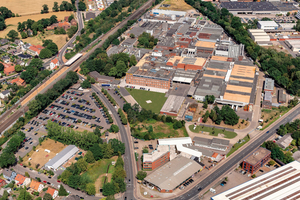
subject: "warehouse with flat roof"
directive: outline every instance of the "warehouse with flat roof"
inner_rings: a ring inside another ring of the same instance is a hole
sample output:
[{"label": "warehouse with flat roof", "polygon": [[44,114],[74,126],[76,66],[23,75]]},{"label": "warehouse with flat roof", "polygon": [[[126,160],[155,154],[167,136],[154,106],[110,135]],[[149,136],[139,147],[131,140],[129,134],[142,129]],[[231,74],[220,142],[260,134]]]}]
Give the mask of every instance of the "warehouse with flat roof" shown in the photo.
[{"label": "warehouse with flat roof", "polygon": [[257,26],[259,29],[264,29],[262,30],[267,29],[278,29],[278,24],[274,21],[258,21]]},{"label": "warehouse with flat roof", "polygon": [[219,194],[210,198],[213,200],[237,200],[242,199],[277,200],[285,200],[300,199],[300,177],[299,179],[300,171],[300,161],[294,161],[258,177]]},{"label": "warehouse with flat roof", "polygon": [[200,171],[202,170],[202,166],[195,161],[182,156],[179,156],[174,159],[166,164],[157,169],[147,176],[144,180],[147,185],[151,187],[151,186],[155,187],[158,191],[165,193],[170,193],[172,192],[182,184],[192,177],[194,175]]},{"label": "warehouse with flat roof", "polygon": [[48,161],[45,165],[45,167],[52,170],[56,170],[70,159],[80,150],[74,145],[69,145],[55,156],[55,157]]},{"label": "warehouse with flat roof", "polygon": [[221,4],[221,8],[225,8],[231,13],[234,15],[239,14],[280,14],[280,10],[270,2],[262,1],[260,2],[222,2]]},{"label": "warehouse with flat roof", "polygon": [[186,98],[182,96],[170,95],[167,99],[160,111],[160,114],[169,115],[169,116],[173,116],[177,117],[177,116],[182,105],[185,99]]}]

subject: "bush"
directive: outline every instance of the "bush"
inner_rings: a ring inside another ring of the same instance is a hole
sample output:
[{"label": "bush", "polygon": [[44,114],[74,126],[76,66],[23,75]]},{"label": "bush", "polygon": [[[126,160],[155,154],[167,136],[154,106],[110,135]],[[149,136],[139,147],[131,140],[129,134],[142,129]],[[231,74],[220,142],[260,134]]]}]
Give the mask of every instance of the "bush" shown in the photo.
[{"label": "bush", "polygon": [[138,180],[144,180],[145,177],[146,179],[147,173],[143,171],[139,171],[136,176]]}]

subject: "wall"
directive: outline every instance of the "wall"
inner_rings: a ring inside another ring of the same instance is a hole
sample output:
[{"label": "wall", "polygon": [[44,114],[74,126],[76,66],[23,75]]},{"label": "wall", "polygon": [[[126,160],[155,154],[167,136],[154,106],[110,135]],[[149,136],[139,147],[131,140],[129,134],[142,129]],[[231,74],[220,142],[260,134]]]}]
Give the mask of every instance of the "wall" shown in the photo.
[{"label": "wall", "polygon": [[130,74],[126,74],[126,83],[131,84],[139,85],[144,86],[159,88],[165,89],[169,89],[171,84],[171,80],[165,81],[164,80],[150,79],[142,77],[136,77]]}]

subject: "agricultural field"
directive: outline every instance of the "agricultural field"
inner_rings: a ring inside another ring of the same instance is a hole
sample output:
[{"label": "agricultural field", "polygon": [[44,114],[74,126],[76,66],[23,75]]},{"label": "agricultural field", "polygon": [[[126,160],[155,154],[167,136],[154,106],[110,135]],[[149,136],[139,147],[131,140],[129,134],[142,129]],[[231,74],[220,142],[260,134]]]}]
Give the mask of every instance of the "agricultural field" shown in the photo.
[{"label": "agricultural field", "polygon": [[[37,21],[43,18],[49,18],[53,15],[57,15],[57,19],[63,20],[65,16],[69,16],[74,13],[72,12],[59,12],[55,13],[39,14],[25,16],[10,18],[9,18],[5,20],[7,27],[4,31],[0,31],[0,38],[5,38],[7,34],[10,30],[16,30],[17,32],[17,28],[18,22],[28,21],[26,20],[31,19]],[[45,31],[45,34],[38,34],[37,36],[33,37],[29,37],[25,39],[22,39],[24,42],[31,43],[35,45],[42,45],[42,40],[48,39],[52,39],[54,43],[57,43],[59,50],[66,42],[67,35],[55,35],[53,31]],[[19,36],[20,38],[20,33]]]},{"label": "agricultural field", "polygon": [[[159,113],[167,98],[164,93],[161,93],[148,91],[136,89],[126,88],[126,89],[138,103],[141,107],[147,109],[147,110],[151,110],[156,113]],[[151,99],[152,103],[147,103],[147,101]]]},{"label": "agricultural field", "polygon": [[66,1],[71,3],[71,1],[69,0],[36,0],[29,2],[31,1],[25,0],[2,0],[0,5],[6,7],[14,13],[16,14],[23,15],[28,15],[33,14],[40,13],[41,10],[43,5],[46,4],[48,5],[49,9],[49,11],[52,11],[52,8],[54,4],[54,2],[58,2],[58,5],[60,5],[62,1]]},{"label": "agricultural field", "polygon": [[182,11],[194,10],[194,8],[189,5],[183,0],[166,0],[161,4],[168,4],[171,6],[167,7],[160,7],[159,9],[165,10],[169,10]]}]

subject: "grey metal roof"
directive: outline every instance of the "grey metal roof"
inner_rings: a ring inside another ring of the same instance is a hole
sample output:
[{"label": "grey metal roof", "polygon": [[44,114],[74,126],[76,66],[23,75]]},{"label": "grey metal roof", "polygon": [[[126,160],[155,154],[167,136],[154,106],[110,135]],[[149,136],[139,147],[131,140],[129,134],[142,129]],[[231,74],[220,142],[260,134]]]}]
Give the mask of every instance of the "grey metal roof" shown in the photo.
[{"label": "grey metal roof", "polygon": [[70,145],[68,146],[55,156],[55,157],[45,164],[46,167],[51,167],[55,169],[56,169],[66,162],[69,159],[79,150],[75,145]]},{"label": "grey metal roof", "polygon": [[237,11],[241,10],[246,11],[278,11],[280,10],[276,7],[270,2],[260,1],[262,2],[222,2],[221,5],[222,8],[225,8],[230,11]]},{"label": "grey metal roof", "polygon": [[96,16],[96,14],[91,12],[87,12],[89,13],[86,13],[86,16],[85,20],[87,20],[94,19]]},{"label": "grey metal roof", "polygon": [[11,92],[9,90],[5,90],[1,93],[4,95],[9,94]]},{"label": "grey metal roof", "polygon": [[272,96],[271,91],[265,91],[264,100],[267,101],[271,102],[272,104]]},{"label": "grey metal roof", "polygon": [[185,98],[186,97],[180,96],[170,95],[164,104],[160,111],[160,112],[173,113],[177,114],[178,113]]},{"label": "grey metal roof", "polygon": [[265,80],[264,89],[267,90],[274,90],[274,80],[270,78],[266,78]]},{"label": "grey metal roof", "polygon": [[3,175],[8,176],[6,177],[11,177],[12,173],[12,171],[8,169],[6,169],[3,171]]}]

